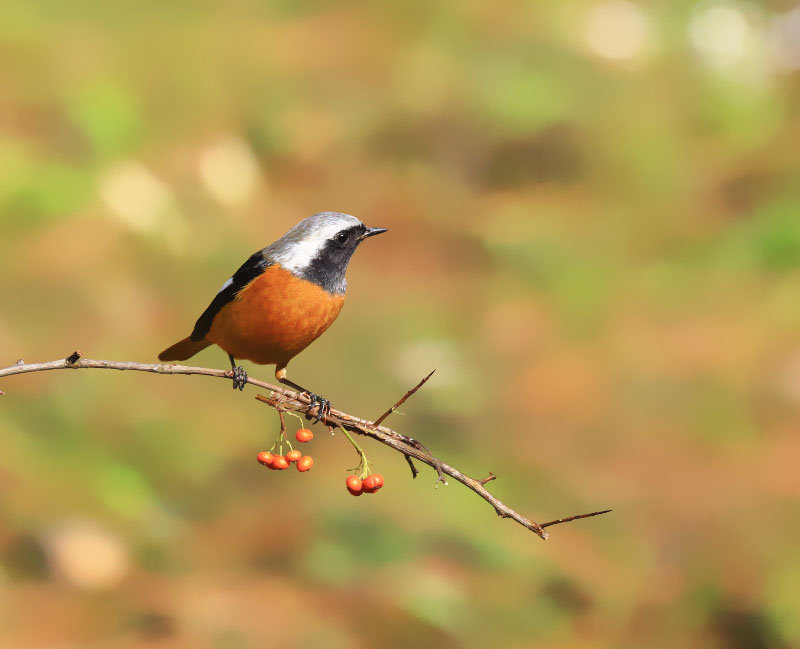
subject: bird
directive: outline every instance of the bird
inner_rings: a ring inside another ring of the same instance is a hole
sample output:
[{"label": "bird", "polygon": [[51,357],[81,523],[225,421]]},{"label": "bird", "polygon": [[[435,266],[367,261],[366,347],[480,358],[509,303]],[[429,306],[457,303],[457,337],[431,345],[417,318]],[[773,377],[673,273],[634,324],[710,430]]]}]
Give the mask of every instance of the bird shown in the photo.
[{"label": "bird", "polygon": [[276,241],[251,255],[225,283],[196,322],[190,335],[162,351],[158,357],[161,362],[186,360],[214,343],[227,353],[230,363],[234,389],[243,390],[247,382],[247,373],[236,361],[242,359],[265,365],[275,364],[275,377],[282,384],[306,394],[310,402],[308,412],[316,411],[315,419],[322,422],[331,410],[328,400],[288,379],[287,364],[329,328],[343,308],[347,286],[346,271],[353,253],[365,239],[386,232],[386,228],[366,227],[356,216],[335,212],[319,212],[302,220]]}]

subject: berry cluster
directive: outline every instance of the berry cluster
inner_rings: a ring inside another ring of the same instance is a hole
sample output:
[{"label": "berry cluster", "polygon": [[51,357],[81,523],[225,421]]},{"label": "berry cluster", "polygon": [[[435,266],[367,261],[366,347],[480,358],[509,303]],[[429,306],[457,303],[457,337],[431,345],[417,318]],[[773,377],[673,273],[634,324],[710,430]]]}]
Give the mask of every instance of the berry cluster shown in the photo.
[{"label": "berry cluster", "polygon": [[296,463],[296,467],[299,472],[305,472],[309,470],[313,467],[314,459],[310,456],[303,456],[300,451],[294,450],[284,455],[277,455],[270,452],[262,452],[258,453],[257,458],[258,462],[267,467],[274,470],[284,470],[289,468],[291,463]]},{"label": "berry cluster", "polygon": [[[312,468],[314,461],[311,456],[303,455],[301,451],[293,449],[286,434],[286,428],[283,416],[281,416],[281,429],[277,439],[270,450],[258,453],[257,458],[259,463],[273,470],[284,470],[289,468],[291,463],[295,463],[298,471],[305,472]],[[352,470],[357,474],[348,476],[346,480],[346,486],[349,493],[355,496],[359,496],[363,493],[376,493],[384,484],[383,475],[370,472],[370,465],[365,454],[345,428],[339,427],[346,437],[358,452],[360,459],[358,467]],[[298,442],[305,443],[311,441],[314,436],[313,432],[306,428],[301,428],[295,432],[295,437]],[[290,450],[284,455],[283,450],[285,444]]]},{"label": "berry cluster", "polygon": [[346,487],[350,494],[354,496],[359,496],[363,493],[373,493],[380,489],[384,483],[384,477],[380,474],[371,474],[362,480],[362,479],[355,475],[348,476],[346,480]]},{"label": "berry cluster", "polygon": [[[312,457],[308,455],[303,455],[301,451],[292,449],[284,455],[267,451],[262,451],[257,454],[257,461],[261,464],[273,470],[284,470],[289,468],[291,463],[295,463],[296,467],[299,472],[307,472],[313,467],[314,461]],[[300,442],[309,442],[313,437],[313,432],[304,428],[298,430],[296,434],[296,439]],[[280,447],[282,451],[282,443],[281,442]],[[272,450],[276,450],[274,445]]]}]

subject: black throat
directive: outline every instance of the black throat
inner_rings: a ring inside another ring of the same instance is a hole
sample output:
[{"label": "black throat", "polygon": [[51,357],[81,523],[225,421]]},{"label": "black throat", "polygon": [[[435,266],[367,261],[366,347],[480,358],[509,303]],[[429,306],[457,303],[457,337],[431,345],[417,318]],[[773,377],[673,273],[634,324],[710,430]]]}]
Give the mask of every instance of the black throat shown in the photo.
[{"label": "black throat", "polygon": [[367,229],[364,225],[358,225],[341,232],[326,242],[319,250],[317,254],[307,266],[297,274],[302,278],[315,283],[331,294],[344,295],[347,287],[346,276],[347,267],[351,258]]}]

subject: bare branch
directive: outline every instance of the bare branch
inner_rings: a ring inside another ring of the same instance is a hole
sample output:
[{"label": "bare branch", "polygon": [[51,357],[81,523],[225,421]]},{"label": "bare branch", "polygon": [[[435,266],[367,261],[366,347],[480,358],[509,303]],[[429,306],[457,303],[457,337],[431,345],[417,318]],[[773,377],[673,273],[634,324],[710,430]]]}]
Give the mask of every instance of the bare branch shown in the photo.
[{"label": "bare branch", "polygon": [[[377,424],[390,414],[430,378],[430,374],[375,423],[331,408],[327,424],[334,426],[342,426],[351,432],[370,437],[399,452],[407,458],[413,458],[434,468],[444,480],[443,475],[449,476],[466,486],[490,504],[501,518],[510,518],[545,539],[549,536],[543,529],[548,526],[606,513],[612,510],[606,510],[559,519],[541,525],[519,514],[492,495],[484,486],[493,476],[480,481],[472,478],[436,458],[421,444],[415,440],[386,427]],[[121,371],[130,370],[162,374],[199,375],[230,379],[230,373],[226,370],[170,364],[158,364],[84,359],[78,350],[65,359],[42,363],[27,364],[21,361],[14,365],[0,369],[0,378],[19,374],[64,369],[112,369]],[[248,377],[247,383],[269,391],[270,395],[256,395],[259,400],[279,410],[307,414],[311,404],[307,395],[298,393]]]}]

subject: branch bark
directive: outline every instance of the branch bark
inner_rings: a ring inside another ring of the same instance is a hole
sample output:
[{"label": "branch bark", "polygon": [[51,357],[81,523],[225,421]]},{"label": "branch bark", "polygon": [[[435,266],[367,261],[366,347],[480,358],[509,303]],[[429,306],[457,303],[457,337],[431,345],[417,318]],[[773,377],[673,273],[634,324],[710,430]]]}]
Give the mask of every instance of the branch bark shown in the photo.
[{"label": "branch bark", "polygon": [[[492,478],[481,480],[475,479],[436,458],[420,443],[389,428],[332,408],[326,424],[333,426],[341,426],[354,433],[370,437],[400,453],[408,459],[413,458],[437,470],[440,481],[446,475],[466,486],[491,505],[499,517],[512,519],[545,540],[549,537],[545,527],[606,513],[612,510],[606,510],[562,518],[544,524],[540,524],[520,514],[503,503],[489,492],[484,485]],[[13,365],[0,369],[0,378],[26,373],[68,369],[105,369],[138,371],[174,375],[197,375],[231,379],[231,372],[226,370],[170,364],[157,364],[104,360],[84,359],[78,350],[65,359],[41,363],[26,363],[19,361]],[[279,411],[290,411],[307,416],[311,404],[308,396],[249,377],[247,383],[269,391],[269,396],[259,394],[255,398]],[[381,417],[380,422],[424,383],[428,377]]]}]

